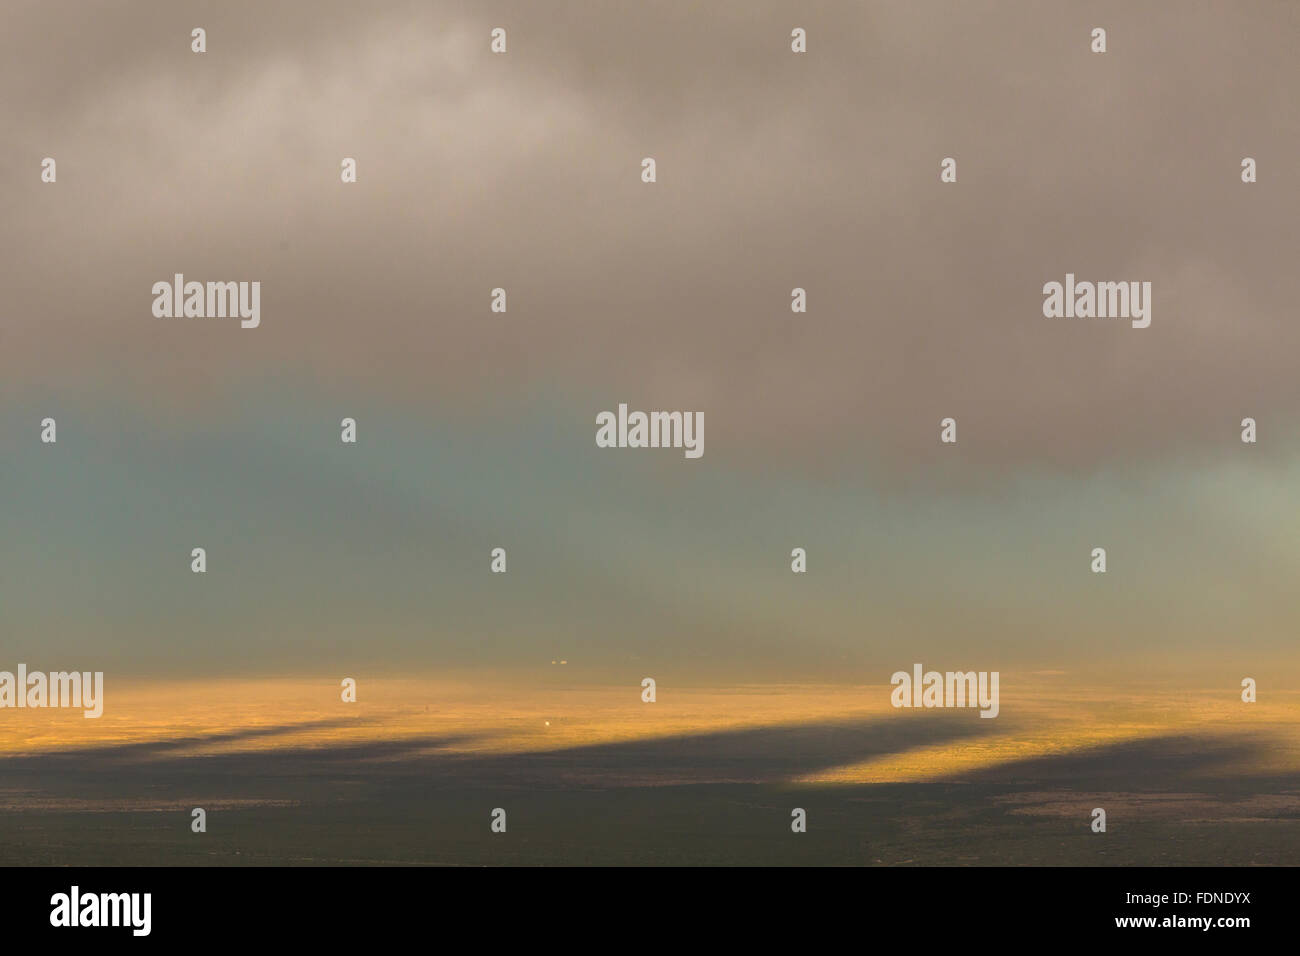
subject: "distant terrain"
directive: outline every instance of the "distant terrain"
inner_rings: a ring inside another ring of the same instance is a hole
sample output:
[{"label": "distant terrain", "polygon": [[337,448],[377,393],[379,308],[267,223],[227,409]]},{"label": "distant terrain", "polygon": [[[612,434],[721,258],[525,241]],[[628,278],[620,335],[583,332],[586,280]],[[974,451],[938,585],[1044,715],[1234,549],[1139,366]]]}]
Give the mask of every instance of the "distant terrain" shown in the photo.
[{"label": "distant terrain", "polygon": [[[1293,865],[1300,861],[1300,773],[1291,767],[1296,742],[1269,718],[1226,728],[1220,719],[1119,733],[1109,742],[1072,744],[1065,717],[1041,731],[1033,726],[1060,705],[1040,700],[1035,711],[982,722],[974,712],[907,714],[878,708],[837,720],[827,715],[864,695],[861,689],[777,689],[767,695],[748,687],[742,692],[704,692],[621,712],[611,702],[617,694],[556,691],[554,718],[543,718],[544,703],[522,701],[506,714],[469,705],[492,694],[469,694],[451,711],[394,708],[360,717],[255,723],[239,728],[51,750],[13,749],[0,760],[0,864],[292,865],[703,864],[744,865]],[[1109,708],[1115,725],[1160,708],[1148,702]],[[507,833],[490,833],[490,812],[499,806],[507,811]],[[1107,833],[1090,832],[1092,808],[1107,809]],[[190,832],[190,810],[207,810],[207,833]],[[808,832],[791,833],[791,809],[807,810]],[[790,713],[818,706],[825,712],[799,722]],[[986,753],[975,766],[960,765],[961,754]],[[787,719],[764,724],[761,714],[779,710]],[[911,780],[896,768],[924,770]]]}]

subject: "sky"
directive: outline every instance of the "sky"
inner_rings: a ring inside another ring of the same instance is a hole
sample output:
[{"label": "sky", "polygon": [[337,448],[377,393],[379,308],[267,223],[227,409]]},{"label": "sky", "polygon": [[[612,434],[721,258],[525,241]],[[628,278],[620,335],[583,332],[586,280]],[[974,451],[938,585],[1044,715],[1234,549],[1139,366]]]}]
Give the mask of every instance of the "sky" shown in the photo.
[{"label": "sky", "polygon": [[[1227,32],[1220,4],[1096,3],[712,3],[493,3],[133,4],[129,18],[109,6],[10,2],[0,16],[0,541],[0,667],[101,669],[123,677],[528,670],[564,658],[577,676],[636,683],[649,671],[681,683],[822,678],[876,684],[916,661],[941,669],[1086,671],[1117,682],[1183,675],[1232,689],[1249,673],[1295,683],[1300,445],[1294,252],[1298,9],[1290,3],[1237,3]],[[619,405],[704,413],[705,455],[595,448],[595,416]],[[1152,282],[1152,324],[1044,318],[1041,287],[1065,277]],[[151,285],[180,271],[193,280],[260,280],[262,323],[153,317]],[[489,30],[508,30],[508,54],[490,53]],[[790,573],[791,548],[807,548],[808,574]],[[339,442],[341,418],[358,420],[357,445]],[[488,572],[493,547],[507,548],[508,573]],[[340,183],[341,158],[357,158],[358,183]],[[207,548],[208,573],[190,573],[191,548]],[[1089,51],[1092,27],[1108,29],[1108,53]],[[957,445],[938,442],[945,416],[958,420]],[[793,27],[808,30],[808,54],[789,52]],[[1258,420],[1258,444],[1239,441],[1244,416]],[[1107,574],[1089,571],[1094,546],[1108,549]],[[1242,157],[1258,160],[1259,182],[1241,183]],[[789,311],[794,286],[808,290],[808,313]],[[942,158],[957,159],[958,182],[939,182]],[[39,442],[45,416],[58,420],[57,444]],[[207,53],[190,52],[192,27],[207,29]],[[494,287],[508,290],[508,313],[488,309]],[[57,183],[40,182],[43,157],[57,159]],[[640,182],[644,156],[656,158],[658,182]]]}]

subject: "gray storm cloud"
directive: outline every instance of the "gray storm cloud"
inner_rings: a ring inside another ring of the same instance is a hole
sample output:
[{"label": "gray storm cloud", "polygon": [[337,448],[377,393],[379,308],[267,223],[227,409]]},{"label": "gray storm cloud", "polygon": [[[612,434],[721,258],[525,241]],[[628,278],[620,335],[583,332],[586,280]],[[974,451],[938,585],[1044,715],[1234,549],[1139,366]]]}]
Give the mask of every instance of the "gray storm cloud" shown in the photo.
[{"label": "gray storm cloud", "polygon": [[[1231,34],[1211,8],[1112,3],[1073,9],[1035,4],[522,3],[491,4],[132,4],[129,17],[106,5],[10,3],[0,41],[4,128],[0,230],[6,309],[0,363],[8,391],[102,378],[141,396],[188,400],[267,376],[352,383],[403,402],[469,406],[491,392],[555,388],[592,412],[624,399],[646,407],[702,409],[710,419],[711,455],[760,460],[789,453],[835,469],[867,456],[899,474],[934,462],[940,418],[958,418],[961,455],[993,472],[1030,463],[1075,472],[1146,454],[1193,453],[1235,441],[1237,421],[1252,414],[1278,436],[1300,409],[1294,229],[1300,137],[1293,111],[1300,23],[1286,3],[1240,4]],[[257,331],[152,318],[149,287],[175,274],[262,282],[263,322]],[[1153,325],[1043,318],[1041,287],[1071,272],[1088,279],[1151,281]],[[509,314],[488,312],[490,289],[509,290]],[[507,28],[509,53],[490,54],[489,29]],[[340,184],[339,161],[356,157],[360,182]],[[1258,159],[1259,183],[1240,183],[1241,157]],[[1108,29],[1109,53],[1089,52],[1092,27]],[[790,289],[808,289],[808,314],[790,313]],[[640,183],[641,157],[657,158],[659,182]],[[39,182],[42,157],[57,158],[58,184]],[[789,52],[792,27],[808,30],[809,53]],[[940,160],[957,159],[958,183],[939,183]],[[193,26],[208,30],[208,53],[189,52]]]}]

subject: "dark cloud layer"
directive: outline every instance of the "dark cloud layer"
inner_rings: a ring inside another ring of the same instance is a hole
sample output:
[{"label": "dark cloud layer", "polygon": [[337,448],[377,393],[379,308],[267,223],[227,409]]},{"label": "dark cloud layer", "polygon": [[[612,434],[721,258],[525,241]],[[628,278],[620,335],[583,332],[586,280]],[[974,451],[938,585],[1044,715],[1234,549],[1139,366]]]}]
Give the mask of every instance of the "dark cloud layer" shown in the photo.
[{"label": "dark cloud layer", "polygon": [[[1033,464],[1084,472],[1121,460],[1230,447],[1242,416],[1257,416],[1269,437],[1292,436],[1299,403],[1295,246],[1299,16],[1293,4],[814,3],[170,4],[10,3],[0,45],[4,130],[0,233],[6,306],[0,368],[11,391],[95,382],[165,403],[217,396],[264,377],[352,383],[412,405],[470,408],[494,395],[554,389],[591,413],[619,402],[706,410],[712,453],[762,461],[788,453],[833,470],[870,458],[902,475],[935,462],[939,418],[959,418],[962,455],[994,472]],[[149,286],[179,270],[194,278],[262,280],[264,324],[254,333],[226,324],[152,319]],[[1043,318],[1041,285],[1070,271],[1082,278],[1153,282],[1153,326]],[[488,312],[489,289],[508,288],[509,314]],[[341,157],[359,159],[360,183],[339,183]],[[493,57],[487,32],[507,28],[510,53]],[[789,53],[791,27],[808,29],[809,54]],[[792,286],[808,289],[808,315],[788,311]],[[60,163],[56,187],[38,181],[44,155]],[[1259,160],[1260,182],[1239,182],[1242,156]],[[1109,53],[1089,52],[1091,27],[1108,29]],[[939,161],[956,157],[960,182],[940,184]],[[639,182],[641,157],[657,158],[659,183]],[[207,28],[209,52],[189,52],[191,27]]]}]

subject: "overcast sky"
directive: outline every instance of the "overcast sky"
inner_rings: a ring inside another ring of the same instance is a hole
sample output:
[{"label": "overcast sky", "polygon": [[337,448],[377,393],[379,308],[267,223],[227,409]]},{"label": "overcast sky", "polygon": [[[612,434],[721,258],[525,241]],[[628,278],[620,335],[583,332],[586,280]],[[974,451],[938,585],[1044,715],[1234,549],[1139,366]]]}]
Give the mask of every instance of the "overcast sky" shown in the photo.
[{"label": "overcast sky", "polygon": [[[547,660],[569,640],[606,663],[664,652],[789,671],[807,660],[890,662],[919,646],[1034,663],[1076,657],[1089,635],[1118,651],[1210,649],[1233,628],[1241,645],[1280,654],[1294,611],[1296,450],[1300,450],[1296,249],[1300,8],[1290,3],[1091,3],[251,3],[10,3],[0,17],[0,282],[0,441],[11,490],[0,517],[9,536],[0,583],[18,649],[94,655],[132,669],[230,666],[275,667],[345,655],[363,632],[382,662]],[[594,449],[595,414],[618,405],[703,411],[705,456]],[[260,280],[262,323],[152,317],[151,285],[180,271],[190,280]],[[1070,273],[1091,281],[1150,281],[1153,323],[1044,318],[1042,285]],[[1087,552],[1111,543],[1113,592],[1094,593]],[[486,572],[489,547],[513,545],[508,600]],[[202,592],[187,568],[190,547],[220,540]],[[808,582],[790,592],[789,549],[810,548]],[[56,448],[35,441],[44,415],[60,420]],[[344,414],[361,422],[355,449],[337,442]],[[1259,419],[1259,445],[1239,442],[1242,417]],[[944,416],[958,419],[957,447],[937,442]],[[489,31],[508,30],[508,54],[490,53]],[[341,158],[357,158],[358,183],[340,183]],[[808,30],[808,54],[790,53],[792,28]],[[807,289],[808,313],[790,313],[792,287]],[[939,182],[942,158],[957,159],[958,183]],[[1244,156],[1258,160],[1258,183],[1240,182]],[[488,311],[496,286],[508,290],[509,312]],[[44,156],[58,161],[57,184],[39,181]],[[1095,26],[1108,30],[1108,53],[1089,51]],[[190,52],[190,30],[207,29],[207,53]],[[640,182],[645,156],[657,159],[658,183]]]}]

